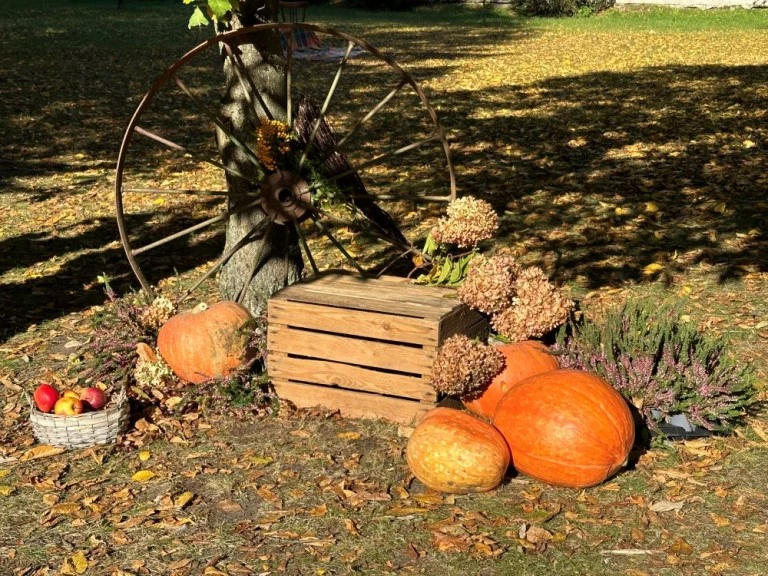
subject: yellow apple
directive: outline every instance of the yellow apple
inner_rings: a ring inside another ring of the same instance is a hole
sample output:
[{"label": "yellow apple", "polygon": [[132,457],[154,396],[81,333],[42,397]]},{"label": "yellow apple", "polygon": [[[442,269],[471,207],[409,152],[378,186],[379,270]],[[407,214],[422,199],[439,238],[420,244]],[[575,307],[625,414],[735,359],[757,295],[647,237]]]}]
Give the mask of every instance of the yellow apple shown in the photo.
[{"label": "yellow apple", "polygon": [[62,392],[61,397],[62,398],[63,398],[69,397],[75,399],[80,399],[80,395],[75,391],[71,389],[67,389]]},{"label": "yellow apple", "polygon": [[62,396],[56,403],[54,407],[54,414],[59,415],[75,415],[84,412],[85,407],[82,401],[78,398],[73,398],[70,396]]}]

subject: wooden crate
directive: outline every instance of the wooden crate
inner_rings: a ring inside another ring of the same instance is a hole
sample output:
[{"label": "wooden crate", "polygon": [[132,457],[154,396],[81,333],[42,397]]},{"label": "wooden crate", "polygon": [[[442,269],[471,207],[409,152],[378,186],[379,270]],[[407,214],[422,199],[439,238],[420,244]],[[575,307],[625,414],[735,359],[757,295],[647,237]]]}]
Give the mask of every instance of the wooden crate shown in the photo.
[{"label": "wooden crate", "polygon": [[432,365],[439,346],[449,337],[458,333],[473,337],[486,335],[489,327],[484,317],[458,301],[454,290],[416,285],[401,278],[389,277],[366,279],[353,274],[334,273],[320,275],[288,287],[273,295],[268,304],[268,371],[277,394],[300,407],[321,406],[338,410],[345,416],[380,418],[411,424],[440,400],[429,382]]}]

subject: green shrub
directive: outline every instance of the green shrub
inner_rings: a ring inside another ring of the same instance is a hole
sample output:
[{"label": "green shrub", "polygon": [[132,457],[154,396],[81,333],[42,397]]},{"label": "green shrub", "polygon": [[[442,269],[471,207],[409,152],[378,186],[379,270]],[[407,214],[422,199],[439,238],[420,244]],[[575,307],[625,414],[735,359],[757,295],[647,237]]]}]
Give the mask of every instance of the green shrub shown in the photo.
[{"label": "green shrub", "polygon": [[522,14],[530,16],[587,16],[598,13],[611,7],[615,4],[615,0],[516,0],[513,4],[514,8]]},{"label": "green shrub", "polygon": [[656,430],[658,422],[672,414],[684,414],[690,423],[713,432],[728,432],[744,418],[748,409],[756,403],[755,376],[753,369],[727,355],[725,341],[716,335],[699,332],[694,323],[681,317],[679,306],[659,305],[654,301],[629,301],[624,306],[609,311],[601,323],[588,320],[572,323],[560,331],[555,349],[560,353],[561,366],[591,371],[609,381],[642,415],[649,429]]}]

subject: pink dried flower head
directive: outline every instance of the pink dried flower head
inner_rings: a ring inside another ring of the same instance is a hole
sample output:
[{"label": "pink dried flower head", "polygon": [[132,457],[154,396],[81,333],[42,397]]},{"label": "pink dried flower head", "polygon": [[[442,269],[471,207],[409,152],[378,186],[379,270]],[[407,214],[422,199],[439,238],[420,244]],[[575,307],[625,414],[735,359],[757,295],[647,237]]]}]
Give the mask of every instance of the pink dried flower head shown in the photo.
[{"label": "pink dried flower head", "polygon": [[505,361],[503,354],[495,347],[470,339],[463,335],[456,335],[447,339],[440,348],[432,369],[431,383],[438,392],[461,397],[466,396],[488,385],[493,378],[503,370]]},{"label": "pink dried flower head", "polygon": [[461,301],[473,308],[487,314],[493,314],[511,305],[512,299],[515,295],[515,283],[517,276],[521,271],[521,267],[513,257],[508,255],[496,255],[489,257],[478,255],[471,261],[467,275],[462,285],[458,290],[458,295]]},{"label": "pink dried flower head", "polygon": [[498,231],[499,217],[488,202],[468,196],[454,200],[447,208],[447,217],[441,218],[436,226],[431,231],[432,236],[437,243],[454,244],[461,248],[475,247],[479,242],[493,238]]},{"label": "pink dried flower head", "polygon": [[543,271],[538,266],[522,270],[517,277],[515,284],[516,294],[511,305],[492,317],[491,322],[494,329],[498,333],[514,341],[519,341],[542,336],[565,322],[573,307],[573,302],[548,281]]}]

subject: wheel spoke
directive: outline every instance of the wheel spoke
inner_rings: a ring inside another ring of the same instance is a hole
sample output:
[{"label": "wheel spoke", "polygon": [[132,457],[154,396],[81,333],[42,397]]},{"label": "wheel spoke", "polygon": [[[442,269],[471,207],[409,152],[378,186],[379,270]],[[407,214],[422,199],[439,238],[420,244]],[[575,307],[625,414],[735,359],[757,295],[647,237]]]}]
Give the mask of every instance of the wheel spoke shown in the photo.
[{"label": "wheel spoke", "polygon": [[[250,75],[245,71],[245,67],[239,54],[235,52],[229,44],[224,42],[225,51],[228,57],[231,61],[239,82],[243,90],[248,103],[252,106],[257,116],[259,112],[251,98],[251,93],[255,97],[268,120],[274,120],[273,116],[257,87],[255,85]],[[246,83],[250,89],[246,88]]]},{"label": "wheel spoke", "polygon": [[379,194],[369,193],[368,195],[358,194],[346,196],[347,198],[354,199],[369,199],[378,200],[401,201],[399,200],[408,201],[440,202],[450,202],[451,200],[450,196],[432,196],[385,194]]},{"label": "wheel spoke", "polygon": [[352,41],[348,41],[347,50],[338,67],[333,81],[330,86],[324,102],[321,108],[320,114],[316,120],[299,161],[299,168],[303,167],[307,157],[314,145],[314,141],[318,130],[327,112],[331,100],[340,80],[343,71],[347,63],[352,50],[355,45]]},{"label": "wheel spoke", "polygon": [[270,218],[265,218],[268,222],[268,224],[264,234],[255,259],[243,285],[235,300],[237,303],[242,304],[245,298],[248,287],[258,271],[262,263],[262,259],[272,230],[274,226],[274,222]]},{"label": "wheel spoke", "polygon": [[293,126],[292,109],[292,65],[293,61],[292,38],[288,40],[288,44],[286,60],[286,112],[287,124],[291,127]]},{"label": "wheel spoke", "polygon": [[163,144],[170,148],[183,153],[198,161],[207,163],[223,170],[229,174],[240,178],[252,184],[256,185],[260,185],[260,180],[246,175],[235,169],[226,166],[219,161],[208,158],[203,155],[194,152],[147,129],[137,125],[134,129],[137,133]]},{"label": "wheel spoke", "polygon": [[191,287],[186,290],[184,296],[180,299],[184,300],[206,280],[209,278],[235,254],[240,249],[255,238],[259,231],[269,222],[269,218],[264,218],[257,224],[215,262],[209,270],[194,283]]},{"label": "wheel spoke", "polygon": [[226,127],[224,123],[219,117],[208,110],[182,81],[176,74],[173,78],[179,88],[186,94],[199,110],[215,124],[227,137],[254,165],[259,173],[260,178],[264,176],[264,170],[255,154],[230,131]]},{"label": "wheel spoke", "polygon": [[359,264],[348,252],[343,246],[321,222],[315,214],[309,215],[317,227],[334,245],[345,257],[361,274],[365,274],[365,272]]},{"label": "wheel spoke", "polygon": [[168,189],[146,188],[135,188],[123,186],[121,189],[122,193],[157,194],[199,195],[202,196],[235,196],[254,197],[261,196],[259,192],[234,193],[226,190],[204,190],[182,189]]},{"label": "wheel spoke", "polygon": [[229,209],[221,214],[194,225],[157,241],[139,248],[130,251],[135,256],[167,243],[216,223],[224,220],[234,214],[248,210],[257,206],[261,203],[261,198],[255,201],[238,207],[233,209]]},{"label": "wheel spoke", "polygon": [[328,159],[331,155],[342,147],[349,139],[355,135],[362,125],[368,121],[384,107],[408,82],[404,77],[391,91],[364,116],[356,121],[347,133],[339,141],[334,144],[321,161],[321,163]]},{"label": "wheel spoke", "polygon": [[315,274],[319,273],[318,267],[309,247],[305,234],[301,228],[301,224],[294,218],[293,222],[298,236],[301,242],[303,249],[307,256],[314,273]]},{"label": "wheel spoke", "polygon": [[[439,134],[435,133],[427,138],[420,141],[409,144],[393,151],[382,154],[355,167],[354,166],[337,174],[327,177],[327,181],[334,181],[379,164],[390,158],[401,155],[426,144],[440,140]],[[316,189],[317,184],[310,185],[310,190]]]}]

